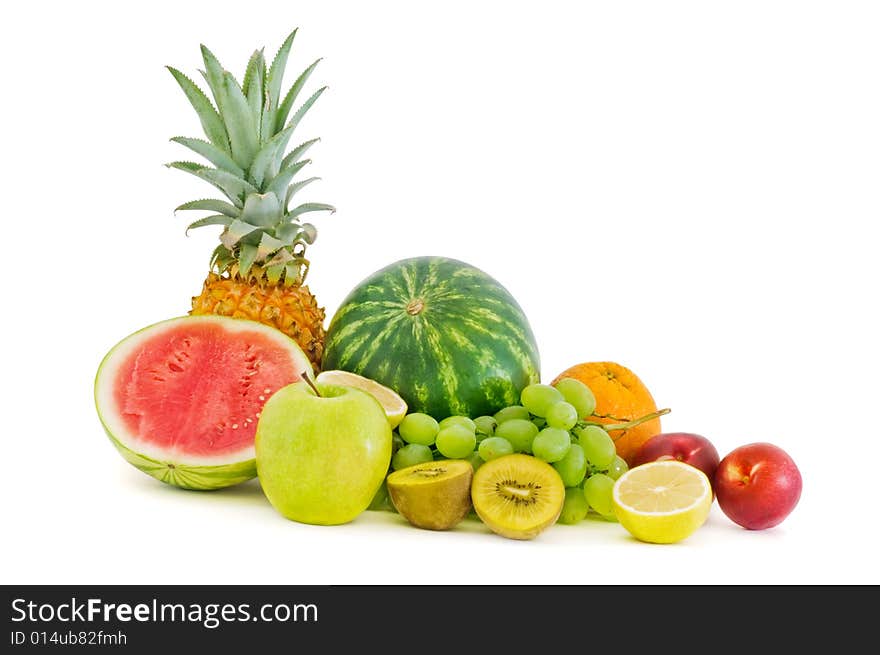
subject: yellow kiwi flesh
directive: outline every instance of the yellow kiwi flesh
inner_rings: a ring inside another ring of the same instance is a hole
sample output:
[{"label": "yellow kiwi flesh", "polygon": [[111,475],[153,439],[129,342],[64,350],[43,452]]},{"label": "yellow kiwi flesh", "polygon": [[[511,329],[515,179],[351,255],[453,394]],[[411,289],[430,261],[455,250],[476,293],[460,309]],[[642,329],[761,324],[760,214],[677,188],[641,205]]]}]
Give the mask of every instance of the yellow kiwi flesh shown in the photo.
[{"label": "yellow kiwi flesh", "polygon": [[471,492],[473,507],[479,517],[492,531],[507,538],[523,540],[531,539],[556,522],[560,515],[565,497],[565,489],[561,477],[551,465],[533,456],[522,454],[512,454],[488,461],[474,473]]},{"label": "yellow kiwi flesh", "polygon": [[389,495],[397,511],[416,527],[433,530],[446,530],[452,528],[466,516],[471,508],[470,492],[473,475],[473,466],[467,460],[440,460],[415,465],[395,471],[388,476],[386,482]]}]

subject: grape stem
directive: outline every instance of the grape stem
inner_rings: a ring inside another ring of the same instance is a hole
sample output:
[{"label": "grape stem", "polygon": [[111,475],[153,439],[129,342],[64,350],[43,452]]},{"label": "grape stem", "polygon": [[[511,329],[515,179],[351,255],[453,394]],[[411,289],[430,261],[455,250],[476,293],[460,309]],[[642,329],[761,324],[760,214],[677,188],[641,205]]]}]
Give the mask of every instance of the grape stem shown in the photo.
[{"label": "grape stem", "polygon": [[306,373],[303,373],[302,377],[306,382],[312,389],[318,397],[322,397],[322,395],[315,384]]},{"label": "grape stem", "polygon": [[609,424],[587,421],[582,422],[586,426],[591,425],[601,427],[607,432],[618,430],[626,430],[637,426],[648,421],[658,418],[671,412],[671,408],[665,408],[660,410],[626,422]]},{"label": "grape stem", "polygon": [[615,420],[613,421],[623,422],[627,421],[627,419],[609,414],[603,414],[595,413],[591,416],[593,416],[604,419]]}]

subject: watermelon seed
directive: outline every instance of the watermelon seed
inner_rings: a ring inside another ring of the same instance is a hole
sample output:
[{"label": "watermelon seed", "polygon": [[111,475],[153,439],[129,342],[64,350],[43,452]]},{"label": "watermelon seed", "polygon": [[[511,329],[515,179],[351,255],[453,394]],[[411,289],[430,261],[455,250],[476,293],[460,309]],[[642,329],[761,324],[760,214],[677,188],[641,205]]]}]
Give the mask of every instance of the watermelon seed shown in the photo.
[{"label": "watermelon seed", "polygon": [[261,395],[258,397],[260,401],[265,401],[265,396]]},{"label": "watermelon seed", "polygon": [[238,429],[239,425],[236,423],[232,425],[232,428],[233,430]]}]

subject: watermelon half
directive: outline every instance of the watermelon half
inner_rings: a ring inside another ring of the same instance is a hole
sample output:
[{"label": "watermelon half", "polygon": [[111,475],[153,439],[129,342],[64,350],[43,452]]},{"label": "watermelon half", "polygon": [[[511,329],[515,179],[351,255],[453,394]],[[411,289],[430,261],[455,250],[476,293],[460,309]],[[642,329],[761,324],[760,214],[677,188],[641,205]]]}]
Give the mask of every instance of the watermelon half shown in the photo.
[{"label": "watermelon half", "polygon": [[535,337],[522,308],[503,285],[487,273],[467,263],[451,258],[424,256],[397,261],[367,277],[350,292],[332,318],[327,331],[322,366],[324,370],[340,369],[354,372],[394,389],[406,401],[410,412],[424,412],[439,420],[451,415],[479,416],[493,413],[506,406],[519,403],[521,388],[539,381],[540,361]]},{"label": "watermelon half", "polygon": [[100,421],[113,444],[127,461],[144,472],[168,484],[190,489],[210,490],[237,484],[256,476],[254,438],[261,409],[270,395],[283,386],[301,380],[304,373],[312,375],[311,363],[296,343],[277,329],[250,320],[217,316],[184,316],[156,323],[126,337],[112,348],[100,364],[95,381],[95,402]]}]

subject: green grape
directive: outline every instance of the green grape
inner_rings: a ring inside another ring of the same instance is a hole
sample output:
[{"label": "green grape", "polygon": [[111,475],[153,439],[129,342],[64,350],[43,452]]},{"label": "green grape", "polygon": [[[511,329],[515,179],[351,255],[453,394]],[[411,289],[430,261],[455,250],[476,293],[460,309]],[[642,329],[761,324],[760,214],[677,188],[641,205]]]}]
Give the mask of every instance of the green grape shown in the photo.
[{"label": "green grape", "polygon": [[606,518],[610,518],[614,516],[613,509],[612,492],[615,481],[607,475],[600,473],[596,473],[586,479],[583,486],[583,493],[587,502],[596,513]]},{"label": "green grape", "polygon": [[540,431],[534,439],[532,443],[532,451],[535,456],[550,463],[559,461],[565,457],[572,445],[568,431],[552,427],[547,427]]},{"label": "green grape", "polygon": [[579,444],[572,444],[564,457],[552,465],[560,475],[566,487],[574,487],[581,484],[586,474],[587,468],[587,462],[586,457],[582,448]]},{"label": "green grape", "polygon": [[564,502],[558,521],[560,524],[574,524],[579,522],[585,518],[589,511],[589,506],[580,487],[575,486],[566,488]]},{"label": "green grape", "polygon": [[507,439],[497,436],[485,438],[479,445],[478,452],[482,459],[487,462],[502,456],[511,454],[515,451],[512,445]]},{"label": "green grape", "polygon": [[439,430],[455,425],[461,425],[467,428],[472,432],[476,432],[476,426],[473,420],[466,416],[458,415],[445,418],[439,422]]},{"label": "green grape", "polygon": [[572,429],[578,421],[578,413],[575,406],[565,401],[559,401],[551,405],[547,411],[546,418],[546,422],[549,426],[568,430]]},{"label": "green grape", "polygon": [[497,423],[500,424],[512,419],[530,419],[529,411],[520,405],[513,405],[504,408],[495,413],[494,417]]},{"label": "green grape", "polygon": [[439,431],[439,425],[437,421],[429,415],[422,413],[411,413],[406,415],[398,427],[398,431],[402,439],[411,444],[418,444],[426,446],[433,444]]},{"label": "green grape", "polygon": [[376,511],[397,511],[390,498],[385,481],[383,481],[370,503],[367,510]]},{"label": "green grape", "polygon": [[616,455],[616,449],[613,441],[606,431],[600,427],[591,425],[576,430],[579,442],[583,449],[587,459],[591,466],[597,470],[606,470],[613,460]]},{"label": "green grape", "polygon": [[474,419],[474,423],[476,427],[476,431],[478,438],[482,435],[485,436],[493,436],[497,421],[493,416],[481,416]]},{"label": "green grape", "polygon": [[574,406],[580,418],[586,418],[590,416],[594,413],[596,406],[596,399],[591,389],[581,381],[574,378],[562,378],[553,386],[560,391],[566,401]]},{"label": "green grape", "polygon": [[392,455],[405,445],[405,443],[398,433],[396,431],[392,433]]},{"label": "green grape", "polygon": [[539,432],[537,427],[530,421],[525,419],[511,419],[499,424],[496,428],[494,436],[503,438],[510,442],[513,447],[515,452],[526,453],[531,453],[533,440]]},{"label": "green grape", "polygon": [[545,417],[550,406],[555,403],[564,399],[560,391],[549,385],[536,383],[526,386],[521,393],[521,403],[530,413],[540,417]]},{"label": "green grape", "polygon": [[465,425],[459,424],[453,424],[445,428],[441,429],[436,438],[435,444],[439,453],[445,457],[451,459],[457,459],[466,458],[470,453],[474,451],[476,444],[476,437],[474,431],[468,429]]},{"label": "green grape", "polygon": [[624,474],[629,468],[627,462],[618,456],[616,454],[607,471],[607,475],[614,480],[616,480]]},{"label": "green grape", "polygon": [[392,458],[391,464],[396,471],[413,465],[433,461],[433,454],[431,448],[427,445],[411,443],[404,446],[396,452]]},{"label": "green grape", "polygon": [[477,451],[474,451],[466,458],[471,464],[475,472],[484,462],[483,458],[479,454]]}]

